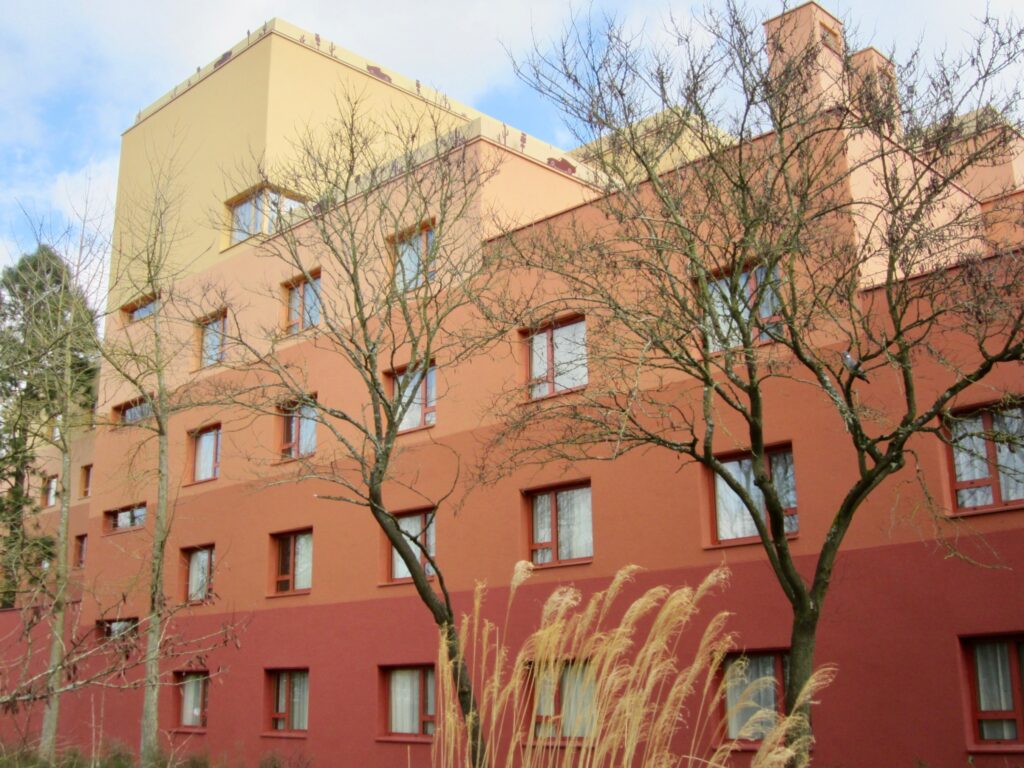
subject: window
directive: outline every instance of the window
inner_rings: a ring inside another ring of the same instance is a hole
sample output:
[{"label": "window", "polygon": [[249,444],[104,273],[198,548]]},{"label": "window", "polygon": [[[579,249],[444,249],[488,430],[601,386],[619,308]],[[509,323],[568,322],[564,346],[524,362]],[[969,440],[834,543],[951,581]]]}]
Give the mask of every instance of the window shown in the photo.
[{"label": "window", "polygon": [[531,548],[532,562],[538,565],[589,558],[593,555],[592,515],[591,510],[591,490],[589,486],[584,486],[536,493],[531,495]]},{"label": "window", "polygon": [[187,564],[187,575],[186,600],[190,603],[200,603],[212,598],[212,578],[214,563],[214,549],[211,545],[183,550]]},{"label": "window", "polygon": [[203,428],[192,434],[194,455],[194,467],[193,478],[194,482],[201,482],[216,479],[219,475],[220,450],[221,446],[221,429],[219,424]]},{"label": "window", "polygon": [[286,286],[287,292],[287,318],[286,329],[287,333],[292,334],[316,325],[320,322],[321,312],[321,283],[320,274],[312,274],[309,279],[301,278],[290,283]]},{"label": "window", "polygon": [[395,283],[399,290],[408,291],[419,287],[435,275],[429,266],[433,263],[434,235],[433,230],[427,227],[422,228],[395,242]]},{"label": "window", "polygon": [[1009,743],[1024,743],[1024,644],[1024,636],[1011,637],[985,638],[971,641],[967,646],[970,668],[972,704],[975,737],[982,742]]},{"label": "window", "polygon": [[278,593],[301,591],[311,589],[312,563],[312,531],[274,535],[276,562],[274,574],[274,591]]},{"label": "window", "polygon": [[742,346],[742,326],[751,322],[751,314],[756,312],[755,324],[757,329],[751,333],[755,340],[770,341],[773,334],[781,333],[782,325],[778,318],[781,303],[777,270],[762,266],[710,281],[708,285],[708,321],[705,325],[709,349],[714,352]]},{"label": "window", "polygon": [[155,313],[159,306],[159,302],[155,296],[148,296],[142,298],[123,307],[122,310],[129,323],[133,323],[150,316]]},{"label": "window", "polygon": [[1024,407],[981,410],[950,419],[950,429],[957,510],[966,511],[1016,505],[1024,501]]},{"label": "window", "polygon": [[54,475],[44,478],[41,497],[41,505],[45,507],[53,506],[57,503],[58,491],[58,476]]},{"label": "window", "polygon": [[272,670],[268,672],[271,701],[270,728],[275,731],[306,731],[308,727],[308,699],[309,673],[308,669],[292,669],[290,670]]},{"label": "window", "polygon": [[184,728],[205,728],[207,724],[208,690],[209,676],[206,671],[177,672],[176,676],[180,699],[179,719],[178,726]]},{"label": "window", "polygon": [[784,682],[788,675],[788,655],[782,652],[739,654],[727,658],[724,665],[725,683],[725,700],[728,738],[749,741],[761,740],[774,724],[776,714],[780,712],[783,701]]},{"label": "window", "polygon": [[145,522],[146,510],[146,504],[139,504],[133,506],[111,511],[105,513],[106,522],[108,531],[114,531],[128,529],[142,526]]},{"label": "window", "polygon": [[530,336],[530,393],[532,398],[538,398],[564,391],[585,386],[588,380],[586,334],[585,320],[580,319],[557,325],[538,331]]},{"label": "window", "polygon": [[386,671],[387,683],[387,729],[389,734],[422,735],[433,735],[435,728],[435,675],[433,666],[394,668]]},{"label": "window", "polygon": [[73,567],[78,568],[84,567],[86,563],[88,541],[88,537],[85,533],[75,537],[73,557]]},{"label": "window", "polygon": [[[747,508],[736,493],[721,476],[715,475],[716,524],[717,542],[758,537],[757,529]],[[795,533],[798,529],[797,502],[794,463],[791,449],[769,451],[766,456],[768,474],[785,509],[784,527],[787,533]],[[752,458],[748,455],[721,461],[727,472],[742,486],[758,505],[761,518],[764,519],[764,502],[762,493],[754,482]]]},{"label": "window", "polygon": [[101,637],[106,639],[129,638],[133,637],[136,633],[139,623],[137,618],[132,617],[109,620],[102,620],[97,623],[97,628]]},{"label": "window", "polygon": [[118,406],[115,410],[116,420],[123,424],[134,424],[142,421],[152,416],[153,411],[150,401],[141,399]]},{"label": "window", "polygon": [[584,661],[573,661],[553,664],[536,665],[533,670],[534,700],[534,735],[541,739],[574,738],[586,738],[596,734],[596,682],[589,663]]},{"label": "window", "polygon": [[315,453],[317,444],[316,433],[317,410],[315,405],[309,403],[305,404],[291,403],[282,407],[283,427],[283,436],[281,452],[282,456],[288,458],[300,458]]},{"label": "window", "polygon": [[224,311],[199,322],[200,338],[200,350],[199,355],[200,367],[207,367],[222,362],[224,358],[225,338],[227,318]]},{"label": "window", "polygon": [[[436,542],[435,537],[435,514],[433,510],[426,512],[396,516],[396,521],[410,542],[417,542],[433,557],[435,553]],[[393,546],[391,552],[391,580],[397,580],[410,579],[412,574]],[[428,575],[433,575],[433,570],[427,560],[426,555],[413,544],[413,550],[418,552],[420,561]]]},{"label": "window", "polygon": [[403,431],[436,424],[436,366],[429,366],[425,375],[407,370],[397,374],[394,378],[395,399],[404,398],[408,406],[399,423],[399,431]]},{"label": "window", "polygon": [[279,221],[301,205],[299,201],[280,192],[266,188],[262,188],[230,206],[232,219],[231,244],[241,242],[257,234],[273,234],[277,230]]},{"label": "window", "polygon": [[91,478],[93,466],[92,464],[81,466],[80,485],[81,490],[80,493],[81,497],[85,498],[91,496]]}]

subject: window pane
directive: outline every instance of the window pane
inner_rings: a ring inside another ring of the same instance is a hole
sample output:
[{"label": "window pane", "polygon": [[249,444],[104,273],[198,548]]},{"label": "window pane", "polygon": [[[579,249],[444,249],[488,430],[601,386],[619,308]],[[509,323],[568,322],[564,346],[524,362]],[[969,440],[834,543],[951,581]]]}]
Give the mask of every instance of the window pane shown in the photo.
[{"label": "window pane", "polygon": [[396,395],[400,398],[399,407],[406,406],[406,410],[399,423],[399,430],[415,428],[422,425],[423,403],[423,375],[407,371],[396,378]]},{"label": "window pane", "polygon": [[224,341],[223,332],[223,317],[203,324],[202,329],[201,356],[201,365],[205,367],[221,361]]},{"label": "window pane", "polygon": [[219,430],[212,429],[203,432],[196,436],[195,443],[195,461],[194,480],[199,481],[211,479],[217,476],[217,456],[219,439]]},{"label": "window pane", "polygon": [[589,557],[593,555],[592,517],[591,512],[591,489],[587,487],[557,492],[558,559],[567,559]]},{"label": "window pane", "polygon": [[425,683],[425,699],[424,714],[430,716],[435,716],[435,675],[433,667],[426,669],[424,673]]},{"label": "window pane", "polygon": [[202,705],[205,676],[198,674],[189,674],[184,676],[181,686],[181,702],[180,725],[188,727],[199,727],[203,726],[202,717]]},{"label": "window pane", "polygon": [[[797,499],[795,471],[792,452],[786,451],[771,454],[769,458],[771,477],[784,509],[795,509],[797,505]],[[795,533],[798,529],[798,516],[794,514],[786,514],[784,521],[784,528],[787,533]]]},{"label": "window pane", "polygon": [[[957,481],[962,482],[983,479],[989,477],[989,473],[982,417],[978,415],[953,422],[952,429],[955,474]],[[987,502],[991,504],[991,493]]]},{"label": "window pane", "polygon": [[307,532],[295,536],[295,564],[294,589],[311,589],[311,583],[313,552],[312,534]]},{"label": "window pane", "polygon": [[290,330],[298,330],[299,326],[302,298],[302,285],[297,285],[288,288],[288,324]]},{"label": "window pane", "polygon": [[[733,302],[731,277],[724,277],[708,284],[708,308],[709,318],[706,324],[709,337],[709,347],[713,352],[733,348],[741,344],[740,327],[731,310]],[[749,274],[743,271],[738,278],[737,290],[740,294],[736,302],[739,317],[745,321],[749,315],[748,298],[746,294]]]},{"label": "window pane", "polygon": [[[748,510],[738,494],[729,486],[724,478],[716,474],[715,483],[717,532],[719,540],[742,538],[757,536],[757,530]],[[753,497],[754,502],[762,504],[762,496],[753,481],[753,465],[750,459],[723,462],[726,471],[744,487]]]},{"label": "window pane", "polygon": [[[551,494],[546,493],[533,496],[533,543],[546,543],[551,541],[552,534],[551,519]],[[547,555],[550,559],[550,550]]]},{"label": "window pane", "polygon": [[292,572],[292,538],[289,536],[279,538],[277,542],[278,555],[277,576],[290,576]]},{"label": "window pane", "polygon": [[997,460],[1001,493],[1003,502],[1024,499],[1024,410],[1016,408],[1006,410],[993,414],[993,430],[995,434]]},{"label": "window pane", "polygon": [[422,236],[417,234],[398,243],[398,255],[396,280],[399,288],[403,290],[410,290],[419,286],[423,281],[421,249],[422,245]]},{"label": "window pane", "polygon": [[562,724],[561,731],[562,737],[575,738],[587,737],[594,734],[596,724],[595,693],[596,684],[588,664],[575,662],[563,668],[561,679]]},{"label": "window pane", "polygon": [[303,310],[302,327],[306,328],[314,326],[320,322],[321,314],[320,283],[320,277],[318,276],[303,284]]},{"label": "window pane", "polygon": [[419,730],[420,673],[418,669],[397,669],[391,671],[389,675],[389,733],[396,733],[417,734]]},{"label": "window pane", "polygon": [[[407,538],[411,540],[418,540],[422,533],[422,529],[423,517],[419,515],[410,515],[396,518],[399,527],[404,533]],[[411,574],[405,563],[400,556],[397,549],[392,546],[392,577],[396,579],[411,578]],[[411,544],[415,550],[415,545]]]},{"label": "window pane", "polygon": [[308,681],[309,675],[308,671],[292,671],[291,676],[291,707],[289,729],[294,730],[308,730]]},{"label": "window pane", "polygon": [[549,393],[549,385],[547,380],[549,368],[548,351],[548,335],[545,331],[532,336],[530,341],[531,357],[530,367],[531,391],[531,397],[539,397]]},{"label": "window pane", "polygon": [[306,404],[299,409],[299,440],[298,449],[299,455],[309,455],[315,453],[317,445],[316,432],[316,416],[317,414],[315,406]]},{"label": "window pane", "polygon": [[248,238],[254,231],[253,226],[254,206],[251,198],[234,206],[233,211],[233,229],[232,242],[239,242]]},{"label": "window pane", "polygon": [[[429,518],[424,535],[424,545],[427,551],[432,557],[436,555],[436,539],[435,518],[434,513],[429,513]],[[434,573],[433,567],[428,564],[424,567],[429,576]]]},{"label": "window pane", "polygon": [[775,659],[774,654],[753,654],[742,659],[732,659],[726,662],[726,699],[729,737],[753,740],[762,739],[777,708],[776,698]]},{"label": "window pane", "polygon": [[[286,672],[277,672],[275,680],[275,713],[280,714],[287,713],[289,680],[290,673]],[[275,718],[273,722],[274,729],[283,730],[288,728],[288,723],[282,718]]]},{"label": "window pane", "polygon": [[555,328],[553,332],[554,367],[554,382],[556,391],[578,387],[585,385],[588,379],[586,336],[586,324],[582,321]]},{"label": "window pane", "polygon": [[981,712],[991,711],[998,712],[1013,710],[1012,682],[1010,664],[1009,644],[1005,642],[976,643],[974,652],[978,687],[978,707]]},{"label": "window pane", "polygon": [[538,719],[535,728],[535,735],[542,738],[550,738],[557,737],[559,733],[557,722],[554,718],[556,714],[556,692],[559,681],[557,675],[558,669],[549,664],[539,665],[534,669],[535,703],[535,715]]},{"label": "window pane", "polygon": [[208,579],[210,571],[210,559],[211,551],[206,548],[192,551],[189,558],[188,591],[188,600],[193,601],[204,601],[208,595]]}]

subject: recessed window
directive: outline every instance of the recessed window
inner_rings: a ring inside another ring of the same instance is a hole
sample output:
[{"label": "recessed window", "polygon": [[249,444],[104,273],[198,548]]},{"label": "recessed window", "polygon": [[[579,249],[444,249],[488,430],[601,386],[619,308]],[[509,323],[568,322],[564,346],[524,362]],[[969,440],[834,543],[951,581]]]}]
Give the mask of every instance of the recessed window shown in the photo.
[{"label": "recessed window", "polygon": [[1024,744],[1024,637],[1017,636],[972,639],[967,643],[972,689],[973,728],[975,737],[979,742],[998,744]]},{"label": "recessed window", "polygon": [[202,482],[217,478],[219,473],[221,442],[221,430],[220,425],[213,425],[200,430],[192,434],[194,457],[193,482]]},{"label": "recessed window", "polygon": [[190,603],[200,603],[209,600],[212,596],[212,583],[214,563],[214,550],[212,546],[184,549],[183,553],[187,564],[187,576],[186,601]]},{"label": "recessed window", "polygon": [[1021,504],[1024,499],[1024,409],[1018,407],[988,409],[952,417],[949,423],[953,464],[956,508],[961,511],[989,509]]},{"label": "recessed window", "polygon": [[433,666],[389,668],[385,672],[387,679],[387,728],[389,734],[400,735],[432,735],[435,730],[435,676]]},{"label": "recessed window", "polygon": [[91,481],[93,465],[91,464],[81,466],[80,479],[80,493],[81,497],[86,498],[91,495]]},{"label": "recessed window", "polygon": [[207,715],[209,684],[209,674],[205,671],[189,671],[176,673],[177,683],[179,694],[179,727],[186,728],[205,728],[207,724]]},{"label": "recessed window", "polygon": [[588,381],[587,345],[585,320],[582,318],[537,331],[529,337],[530,351],[530,392],[533,399],[585,386]]},{"label": "recessed window", "polygon": [[275,554],[274,592],[283,593],[309,590],[311,586],[313,556],[312,541],[312,531],[303,531],[276,535],[273,537]]},{"label": "recessed window", "polygon": [[41,505],[47,507],[56,505],[58,497],[58,486],[59,478],[55,474],[44,478],[41,497]]},{"label": "recessed window", "polygon": [[274,731],[307,731],[308,727],[309,669],[290,669],[288,670],[271,670],[267,673],[271,699],[270,710],[270,728]]},{"label": "recessed window", "polygon": [[[739,539],[756,538],[759,533],[747,507],[722,476],[715,475],[716,537],[719,542]],[[799,526],[794,463],[791,448],[770,451],[766,454],[767,472],[784,508],[785,517],[784,524],[787,533],[796,533]],[[765,517],[763,493],[754,483],[753,461],[749,454],[721,461],[725,469],[756,503],[761,519]]]},{"label": "recessed window", "polygon": [[728,657],[724,663],[725,685],[725,703],[729,738],[744,741],[760,741],[774,725],[783,702],[784,683],[788,675],[788,655],[782,652],[750,653]]},{"label": "recessed window", "polygon": [[585,661],[573,661],[551,664],[536,665],[531,669],[534,689],[534,736],[543,739],[574,739],[594,736],[596,732],[597,703],[596,698],[596,682],[590,664]]},{"label": "recessed window", "polygon": [[88,537],[86,533],[75,536],[73,556],[73,567],[78,568],[84,567],[86,563],[88,543]]},{"label": "recessed window", "polygon": [[97,631],[102,638],[109,639],[123,639],[132,638],[136,635],[139,622],[137,617],[129,617],[109,620],[102,620],[97,623]]},{"label": "recessed window", "polygon": [[[436,543],[435,534],[435,512],[433,510],[419,513],[396,516],[396,521],[410,543],[426,573],[432,576],[433,570],[427,558],[428,553],[432,558],[435,554]],[[411,573],[396,549],[391,547],[391,570],[390,575],[392,580],[403,580],[411,578]]]},{"label": "recessed window", "polygon": [[301,202],[278,191],[267,188],[261,188],[230,206],[232,223],[231,238],[232,245],[259,234],[274,234],[278,229],[278,225],[288,221],[292,212],[301,206]]},{"label": "recessed window", "polygon": [[225,340],[227,317],[224,311],[199,322],[200,349],[199,353],[200,367],[206,367],[218,364],[224,360]]},{"label": "recessed window", "polygon": [[117,510],[109,511],[105,513],[106,526],[108,531],[114,531],[125,530],[140,527],[144,525],[146,514],[146,504],[139,504]]},{"label": "recessed window", "polygon": [[399,431],[403,431],[432,425],[436,423],[436,367],[431,365],[424,375],[421,371],[402,371],[394,377],[394,394],[396,401],[405,401],[400,404],[408,404],[399,424]]},{"label": "recessed window", "polygon": [[155,313],[159,306],[159,302],[157,297],[151,295],[139,299],[123,307],[122,310],[128,322],[133,323],[146,318]]},{"label": "recessed window", "polygon": [[315,273],[308,278],[300,278],[286,285],[287,297],[287,315],[286,330],[290,335],[315,326],[320,323],[321,313],[321,279],[319,274]]},{"label": "recessed window", "polygon": [[281,413],[283,428],[281,455],[286,458],[299,458],[311,455],[316,452],[317,442],[316,430],[317,418],[317,407],[310,403],[301,404],[297,403],[291,403],[281,407]]},{"label": "recessed window", "polygon": [[708,282],[708,298],[707,319],[704,330],[708,338],[708,346],[712,353],[742,346],[742,328],[753,323],[752,338],[756,341],[769,341],[783,330],[779,317],[781,302],[777,270],[762,266],[723,277]]},{"label": "recessed window", "polygon": [[430,266],[433,262],[434,234],[432,229],[424,227],[395,242],[395,286],[401,291],[409,291],[419,287],[434,275]]},{"label": "recessed window", "polygon": [[126,425],[138,423],[151,417],[153,413],[151,402],[146,399],[141,399],[129,402],[116,407],[115,412],[116,421]]},{"label": "recessed window", "polygon": [[589,485],[534,493],[530,495],[531,515],[531,559],[534,564],[540,565],[591,558],[593,554],[593,542],[591,500],[591,490]]}]

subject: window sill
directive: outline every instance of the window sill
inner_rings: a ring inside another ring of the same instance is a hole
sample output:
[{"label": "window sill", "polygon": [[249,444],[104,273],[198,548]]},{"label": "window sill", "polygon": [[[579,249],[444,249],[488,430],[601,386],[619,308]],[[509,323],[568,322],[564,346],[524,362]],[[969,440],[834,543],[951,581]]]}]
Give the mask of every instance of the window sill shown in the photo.
[{"label": "window sill", "polygon": [[576,749],[594,744],[594,739],[590,737],[577,737],[573,738],[567,737],[540,738],[527,736],[520,741],[523,746],[529,746],[535,749]]},{"label": "window sill", "polygon": [[[391,587],[414,586],[414,582],[412,578],[404,578],[400,579],[392,579],[382,582],[378,582],[377,587]],[[433,582],[437,578],[433,575],[428,575],[427,578],[428,582]]]},{"label": "window sill", "polygon": [[433,737],[428,735],[406,734],[389,734],[377,736],[375,740],[382,743],[395,743],[418,744],[430,745],[433,741]]},{"label": "window sill", "polygon": [[193,375],[216,369],[222,367],[224,361],[222,360],[216,362],[198,366],[192,369],[189,373]]},{"label": "window sill", "polygon": [[207,732],[207,727],[199,727],[179,726],[170,729],[170,733],[177,735],[205,735]]},{"label": "window sill", "polygon": [[[753,545],[762,545],[762,540],[758,537],[745,537],[743,538],[734,539],[703,545],[702,549],[709,551],[739,547],[745,547]],[[787,541],[793,541],[799,538],[799,532],[786,534]]]},{"label": "window sill", "polygon": [[427,424],[400,430],[395,434],[398,436],[402,436],[432,429],[436,426],[436,422],[433,424]]},{"label": "window sill", "polygon": [[535,396],[528,396],[528,400],[524,403],[520,403],[523,407],[535,403],[585,391],[588,385],[585,385],[564,389],[541,395]]},{"label": "window sill", "polygon": [[283,456],[272,463],[272,466],[279,466],[294,463],[305,460],[309,460],[316,455],[315,451],[310,453],[297,456]]},{"label": "window sill", "polygon": [[182,484],[182,488],[188,488],[196,486],[208,484],[216,481],[219,479],[219,475],[217,476],[201,480],[194,480],[190,482]]},{"label": "window sill", "polygon": [[104,536],[111,536],[132,533],[141,531],[145,529],[145,524],[110,530],[105,530],[103,533]]},{"label": "window sill", "polygon": [[556,561],[542,564],[532,563],[534,570],[545,570],[569,567],[587,565],[593,563],[593,557]]},{"label": "window sill", "polygon": [[310,589],[306,589],[286,591],[270,593],[265,596],[269,599],[293,597],[307,595],[311,593],[311,587]]},{"label": "window sill", "polygon": [[308,731],[265,731],[260,734],[260,738],[296,739],[308,739]]},{"label": "window sill", "polygon": [[1019,511],[1024,510],[1024,501],[1015,501],[1011,503],[998,506],[993,505],[984,507],[960,509],[959,508],[952,510],[948,517],[951,519],[964,518],[1006,512]]},{"label": "window sill", "polygon": [[1024,754],[1024,742],[1016,743],[1003,743],[981,744],[976,743],[969,745],[967,752],[970,754]]}]

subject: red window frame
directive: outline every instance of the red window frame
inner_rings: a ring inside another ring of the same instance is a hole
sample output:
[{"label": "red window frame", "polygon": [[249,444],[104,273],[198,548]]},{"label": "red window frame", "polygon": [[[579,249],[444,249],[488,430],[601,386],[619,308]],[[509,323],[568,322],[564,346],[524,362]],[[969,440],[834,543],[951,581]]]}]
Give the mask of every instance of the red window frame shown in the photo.
[{"label": "red window frame", "polygon": [[[136,617],[124,617],[115,619],[102,619],[97,622],[97,631],[101,639],[113,640],[126,639],[133,639],[137,633],[140,620]],[[121,630],[115,633],[115,626],[123,623],[124,627]]]},{"label": "red window frame", "polygon": [[91,495],[91,480],[93,465],[91,464],[81,466],[81,489],[80,496],[85,499]]},{"label": "red window frame", "polygon": [[122,307],[122,312],[128,324],[133,324],[142,320],[152,315],[157,309],[157,305],[158,297],[154,294],[150,294],[127,304]]},{"label": "red window frame", "polygon": [[756,745],[761,743],[763,739],[740,739],[729,735],[729,710],[726,683],[729,666],[740,659],[755,656],[771,656],[773,663],[773,674],[775,681],[774,695],[776,712],[782,717],[785,713],[785,701],[786,659],[789,650],[777,649],[751,649],[746,651],[727,654],[721,668],[722,684],[721,708],[726,737],[742,744]]},{"label": "red window frame", "polygon": [[87,534],[80,534],[75,537],[73,560],[73,568],[81,568],[85,566],[86,562],[88,543],[88,538]]},{"label": "red window frame", "polygon": [[[586,317],[582,315],[573,315],[537,329],[526,334],[527,349],[526,358],[528,392],[531,400],[538,400],[558,394],[577,391],[585,388],[586,384],[564,389],[556,389],[555,378],[556,366],[554,342],[554,331],[559,328],[586,323]],[[533,361],[532,349],[533,339],[542,335],[546,337],[547,351],[547,363],[546,370],[543,376],[536,375],[532,369]],[[534,394],[534,386],[542,383],[546,383],[546,392]]]},{"label": "red window frame", "polygon": [[[203,730],[207,728],[209,687],[210,678],[207,670],[184,670],[175,672],[175,679],[177,690],[177,728],[181,730]],[[190,679],[199,679],[201,683],[199,725],[184,724],[182,716],[184,705],[184,698],[185,684]]]},{"label": "red window frame", "polygon": [[[285,308],[286,312],[285,325],[286,334],[292,335],[317,325],[322,314],[321,274],[318,269],[310,272],[308,277],[304,275],[296,278],[284,284],[285,292]],[[316,322],[307,322],[307,316],[305,296],[305,287],[308,283],[313,285],[313,292],[317,295],[318,311],[318,318]],[[297,296],[297,302],[293,313],[293,296]]]},{"label": "red window frame", "polygon": [[[396,286],[404,292],[412,291],[434,278],[435,272],[424,272],[424,260],[428,257],[429,251],[433,244],[434,231],[432,222],[424,222],[419,225],[415,226],[400,233],[390,240],[393,253],[393,273]],[[412,285],[408,283],[401,260],[401,249],[404,244],[412,242],[419,238],[419,261]]]},{"label": "red window frame", "polygon": [[[153,413],[152,408],[152,403],[144,398],[138,398],[116,406],[114,409],[117,422],[123,425],[130,425],[139,423],[151,417]],[[132,413],[133,409],[139,409],[138,414]],[[127,418],[131,413],[131,419]]]},{"label": "red window frame", "polygon": [[[197,605],[209,601],[213,596],[213,586],[212,582],[214,570],[214,558],[215,548],[212,544],[208,545],[189,547],[181,550],[184,561],[184,566],[185,602],[190,605]],[[199,552],[209,552],[206,563],[205,592],[203,596],[197,599],[192,597],[190,580],[192,556]]]},{"label": "red window frame", "polygon": [[48,475],[44,477],[41,491],[40,506],[45,508],[55,506],[59,497],[59,477],[56,475]]},{"label": "red window frame", "polygon": [[[970,697],[972,728],[972,733],[977,744],[992,745],[1017,745],[1024,744],[1024,667],[1022,667],[1021,646],[1024,642],[1024,635],[1002,635],[971,638],[964,643],[965,657],[970,683]],[[1008,662],[1011,676],[1012,710],[981,710],[979,704],[979,691],[975,651],[976,646],[983,643],[1008,643]],[[1016,739],[996,739],[984,738],[981,733],[981,723],[986,720],[1014,720],[1016,731]]]},{"label": "red window frame", "polygon": [[[719,532],[718,519],[717,473],[710,472],[711,497],[713,501],[711,512],[711,526],[713,542],[719,544],[745,543],[761,540],[756,535],[730,538],[722,538]],[[772,458],[777,455],[788,454],[793,455],[792,444],[785,444],[766,449],[765,454],[768,463],[767,472],[770,480],[772,477]],[[714,457],[721,463],[735,462],[753,458],[753,454],[748,451],[724,454]],[[784,508],[784,516],[789,517],[797,517],[799,506],[799,501],[796,506]],[[799,528],[787,533],[788,537],[796,536]],[[762,513],[767,523],[766,510],[762,508]],[[796,482],[794,459],[794,493]]]},{"label": "red window frame", "polygon": [[[219,478],[219,472],[221,448],[221,426],[219,423],[200,428],[191,433],[192,465],[192,483],[209,482]],[[201,438],[210,433],[215,433],[215,439],[213,459],[209,477],[199,479],[199,442]]]},{"label": "red window frame", "polygon": [[[123,507],[105,512],[105,518],[106,528],[108,532],[113,532],[138,529],[144,526],[146,517],[147,508],[145,503],[141,503]],[[119,514],[129,512],[129,523],[126,525],[118,525]]]},{"label": "red window frame", "polygon": [[[269,723],[270,731],[277,733],[285,732],[298,733],[306,733],[308,729],[309,685],[309,668],[290,668],[288,669],[272,669],[267,671],[269,702]],[[292,709],[294,678],[294,674],[305,674],[307,683],[306,694],[307,728],[295,728],[293,720],[295,714]],[[279,698],[279,688],[283,683],[286,687],[284,698],[284,709],[279,711],[276,703]],[[282,727],[277,727],[278,723],[282,723]]]},{"label": "red window frame", "polygon": [[[316,450],[315,445],[312,451],[302,452],[303,434],[302,430],[303,424],[302,408],[304,404],[294,401],[280,406],[279,410],[282,421],[282,428],[280,454],[285,459],[298,459],[314,455]],[[315,439],[316,423],[314,419],[309,427],[314,431]],[[311,398],[316,399],[315,393]]]},{"label": "red window frame", "polygon": [[[591,489],[591,482],[587,481],[532,491],[527,492],[530,539],[530,560],[534,567],[544,567],[560,564],[583,563],[591,561],[593,557],[593,553],[579,557],[560,559],[558,555],[559,551],[558,536],[558,511],[557,494],[563,492],[586,488]],[[547,542],[538,542],[536,539],[534,505],[536,499],[547,495],[550,499],[550,517],[551,539]],[[551,560],[539,564],[535,558],[537,552],[548,548],[551,552]],[[593,498],[591,490],[591,534],[593,539]]]},{"label": "red window frame", "polygon": [[284,533],[274,534],[272,538],[274,554],[273,563],[273,593],[278,594],[299,594],[309,592],[312,587],[295,588],[296,572],[296,545],[298,537],[307,534],[312,535],[312,528],[308,528]]},{"label": "red window frame", "polygon": [[[396,520],[417,518],[421,520],[421,542],[426,547],[426,535],[429,527],[434,538],[434,547],[436,551],[436,510],[429,509],[420,511],[393,514]],[[396,583],[408,582],[412,580],[411,576],[395,576],[394,560],[396,549],[385,536],[387,544],[388,560],[388,580]],[[417,549],[419,560],[428,576],[433,575],[433,571],[426,556],[422,550]],[[435,552],[430,554],[435,557]]]},{"label": "red window frame", "polygon": [[[384,669],[385,709],[384,717],[386,734],[398,738],[407,737],[432,737],[436,728],[436,672],[433,664],[388,667]],[[419,674],[419,697],[417,721],[419,730],[415,733],[393,731],[390,718],[391,690],[391,675],[396,672],[406,672],[416,670]],[[434,712],[429,712],[429,705],[428,690],[432,686],[434,693]],[[428,687],[428,677],[433,679]]]},{"label": "red window frame", "polygon": [[[399,433],[405,432],[436,425],[436,367],[432,362],[418,384],[421,407],[419,423],[397,429]],[[392,393],[392,399],[397,398],[399,381],[401,377],[407,375],[409,371],[408,367],[403,367],[395,371],[391,377]]]},{"label": "red window frame", "polygon": [[[596,687],[595,671],[588,660],[569,659],[561,661],[553,665],[552,672],[555,676],[552,700],[552,710],[550,714],[541,714],[540,690],[538,686],[536,666],[531,665],[529,681],[529,695],[532,702],[533,727],[530,734],[532,738],[545,741],[564,742],[576,742],[596,736],[594,732],[584,735],[565,735],[563,688],[565,675],[572,670],[582,671],[585,679],[588,675]],[[593,713],[596,725],[597,709]]]},{"label": "red window frame", "polygon": [[[783,323],[783,319],[777,312],[770,315],[760,315],[758,307],[752,303],[759,286],[758,271],[766,268],[763,264],[751,263],[740,269],[741,280],[744,273],[746,277],[743,287],[746,294],[748,307],[752,314],[757,312],[760,326],[765,327]],[[710,290],[710,286],[721,281],[730,279],[734,271],[730,270],[715,271],[710,277],[708,284]],[[713,353],[725,352],[730,349],[736,349],[736,346],[718,346],[720,341],[716,338],[708,337],[709,345]],[[773,341],[771,335],[761,330],[754,341],[759,344],[769,343]],[[707,323],[710,319],[705,317],[704,332],[707,336]],[[778,267],[777,262],[771,269],[777,273]],[[776,284],[780,283],[782,278],[776,278]],[[779,291],[775,291],[777,297]]]},{"label": "red window frame", "polygon": [[[225,338],[227,327],[227,310],[221,310],[204,318],[199,321],[199,340],[198,359],[200,368],[206,368],[223,362],[225,350]],[[206,335],[209,330],[218,333],[219,341],[215,359],[207,360],[205,355],[206,351]]]},{"label": "red window frame", "polygon": [[[1024,499],[1016,499],[1004,500],[1001,487],[996,442],[988,437],[983,437],[986,452],[985,460],[989,473],[988,477],[963,481],[957,481],[954,442],[951,425],[947,423],[946,428],[947,456],[950,470],[953,510],[958,514],[967,514],[1013,508],[1024,507]],[[955,418],[970,418],[979,415],[982,419],[982,435],[994,434],[993,415],[1002,409],[990,405],[956,412]],[[960,506],[958,491],[976,488],[990,488],[993,500],[992,504],[973,506]],[[1019,449],[1024,450],[1024,445]]]}]

